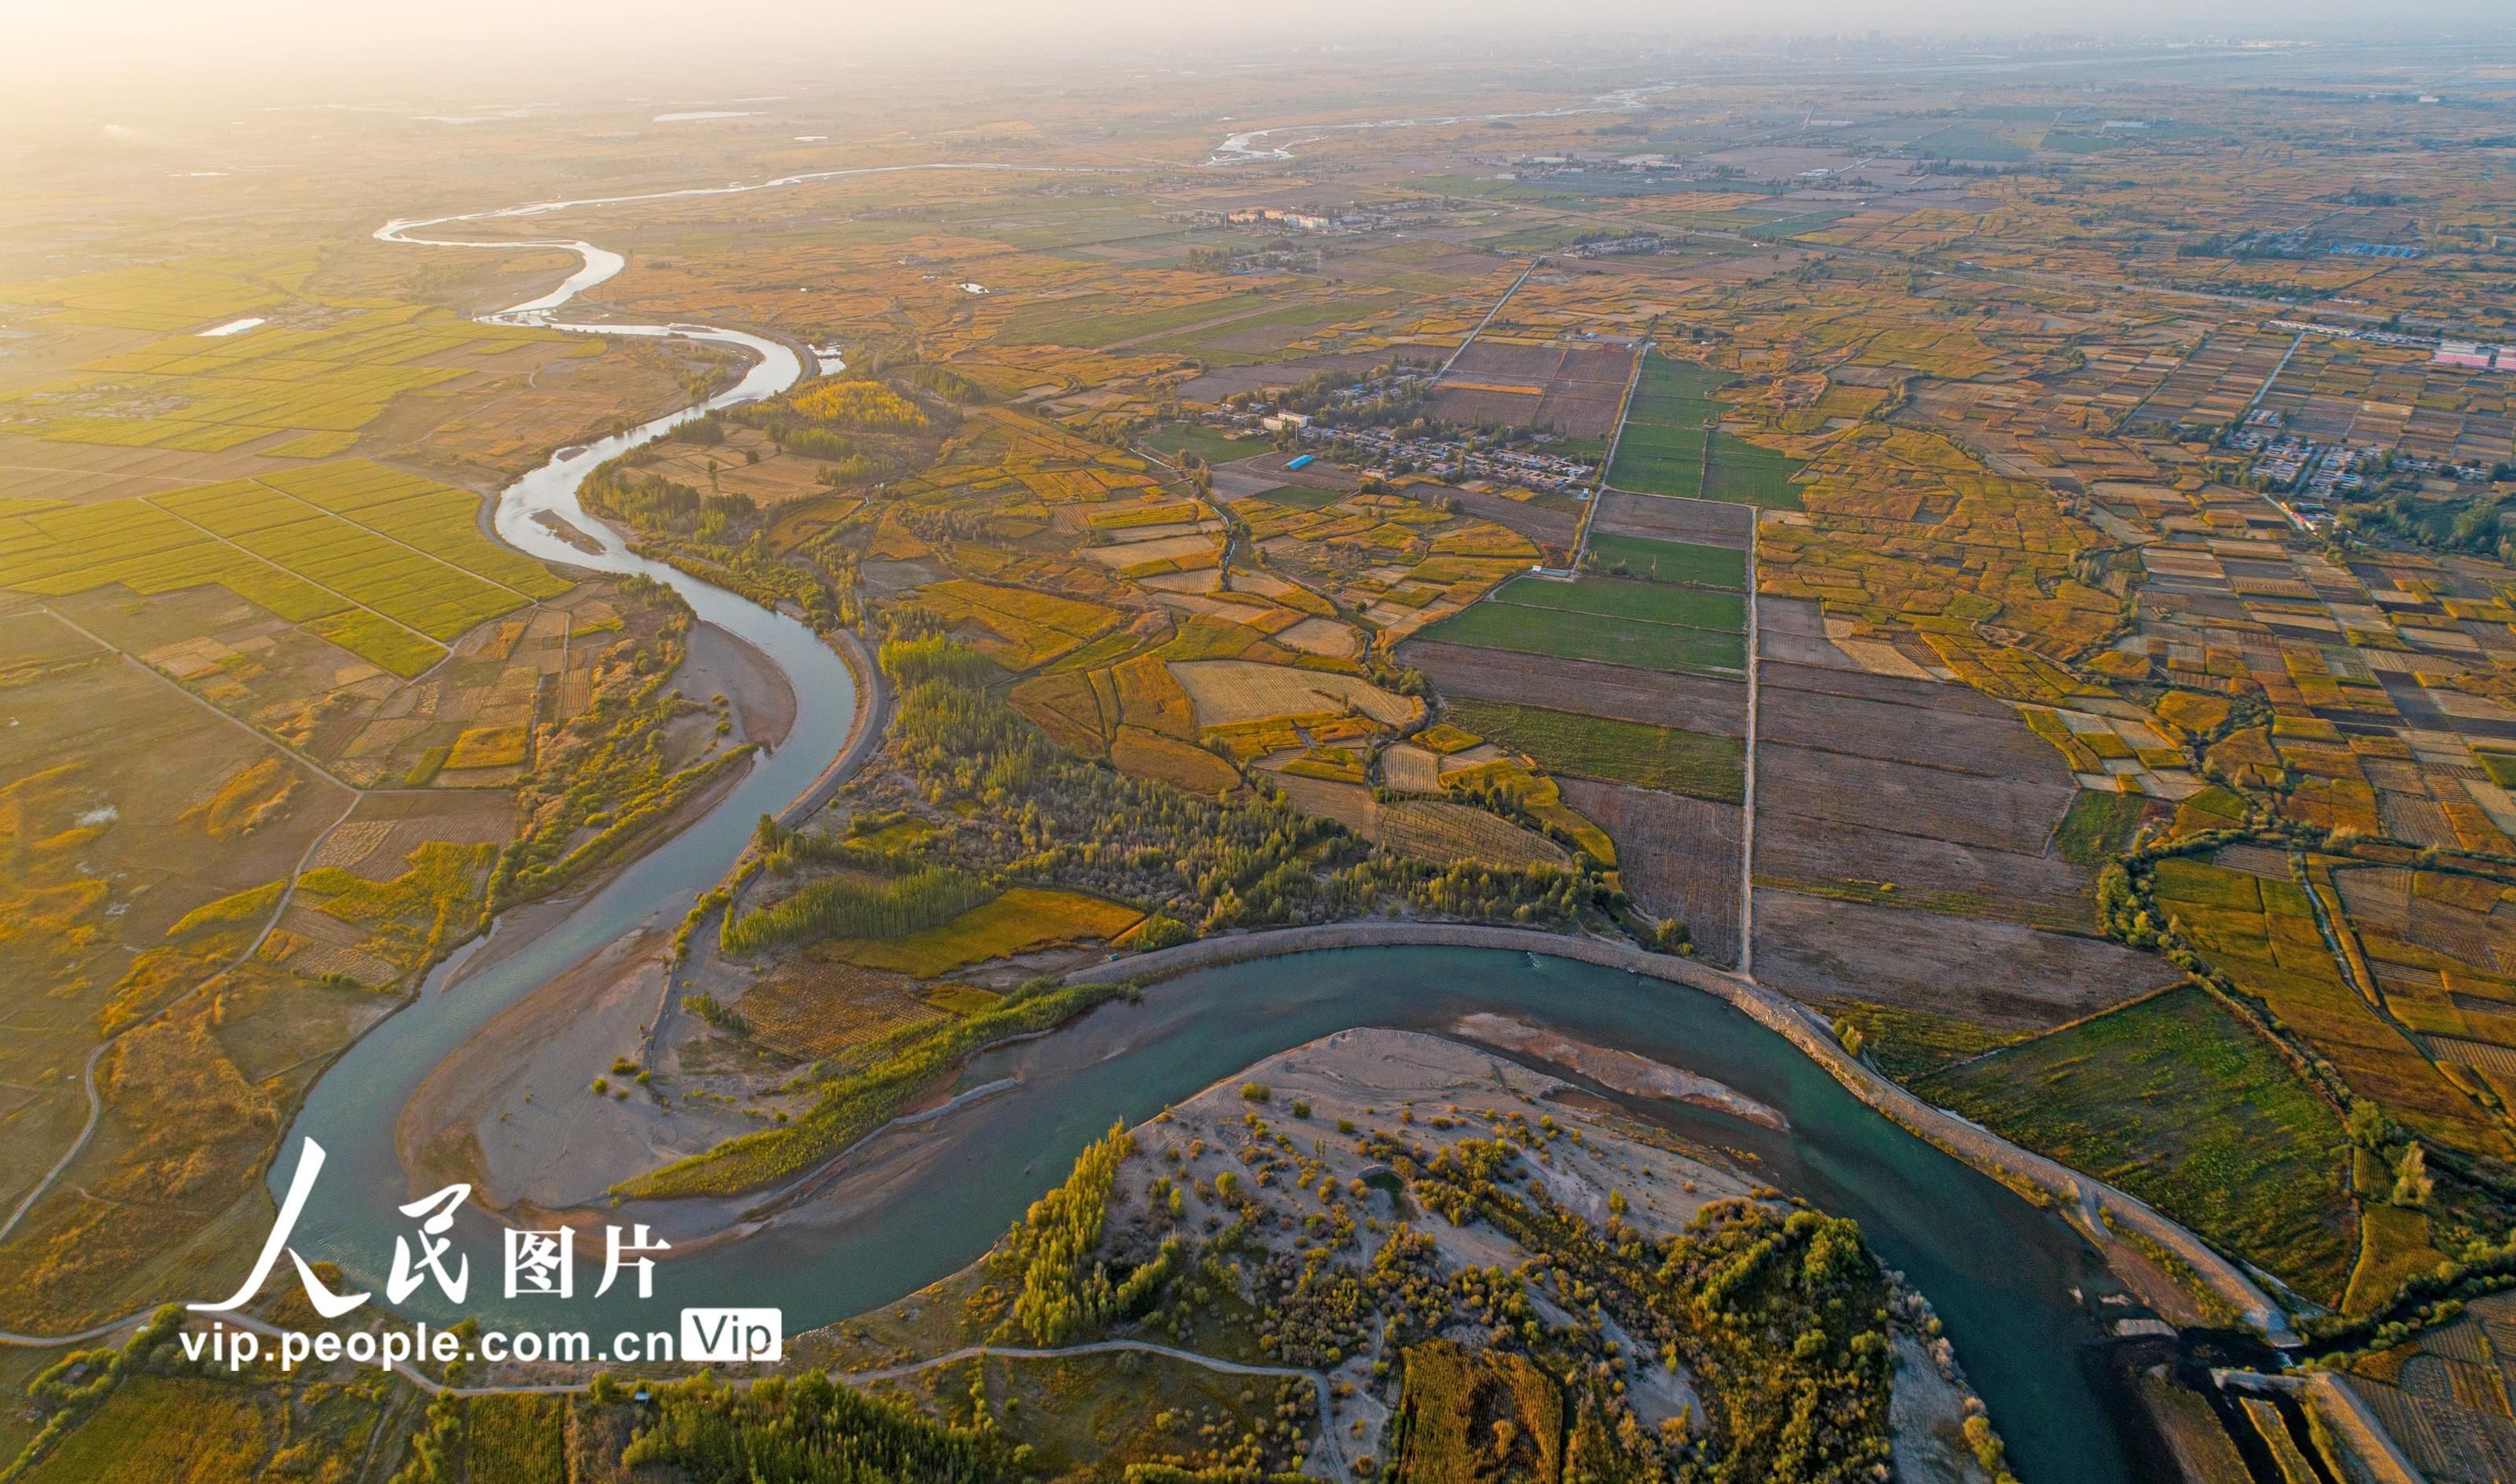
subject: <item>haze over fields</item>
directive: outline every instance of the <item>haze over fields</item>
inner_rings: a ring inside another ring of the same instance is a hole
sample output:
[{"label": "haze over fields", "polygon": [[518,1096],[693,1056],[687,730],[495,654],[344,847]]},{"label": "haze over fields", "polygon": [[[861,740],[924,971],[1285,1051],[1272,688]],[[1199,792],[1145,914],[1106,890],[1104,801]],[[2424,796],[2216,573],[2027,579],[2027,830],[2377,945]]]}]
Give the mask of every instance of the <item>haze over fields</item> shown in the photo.
[{"label": "haze over fields", "polygon": [[[1048,7],[1022,0],[944,0],[921,6],[769,0],[698,13],[669,0],[455,0],[425,6],[343,6],[315,0],[242,0],[222,7],[146,0],[59,5],[14,0],[0,10],[12,41],[0,69],[14,96],[0,107],[78,108],[78,99],[125,106],[170,91],[190,102],[250,77],[268,102],[347,101],[340,84],[380,78],[436,88],[532,82],[537,96],[570,96],[589,88],[657,89],[771,82],[783,91],[891,58],[943,65],[1031,63],[1050,56],[1062,66],[1088,68],[1117,57],[1165,68],[1215,70],[1284,53],[1327,57],[1358,47],[1403,46],[1420,55],[1526,56],[1531,35],[1572,56],[1606,41],[1626,53],[1679,52],[1700,38],[1966,35],[2267,41],[2364,34],[2371,16],[2358,0],[2119,0],[2096,7],[2068,0],[1721,0],[1673,5],[1655,0],[1573,0],[1537,7],[1523,0],[1369,0],[1363,4],[1287,0],[1262,6],[1181,6],[1161,0],[1089,0]],[[2411,0],[2384,11],[2391,36],[2471,36],[2505,32],[2507,13],[2492,0]],[[574,60],[569,67],[543,64],[554,54]]]}]

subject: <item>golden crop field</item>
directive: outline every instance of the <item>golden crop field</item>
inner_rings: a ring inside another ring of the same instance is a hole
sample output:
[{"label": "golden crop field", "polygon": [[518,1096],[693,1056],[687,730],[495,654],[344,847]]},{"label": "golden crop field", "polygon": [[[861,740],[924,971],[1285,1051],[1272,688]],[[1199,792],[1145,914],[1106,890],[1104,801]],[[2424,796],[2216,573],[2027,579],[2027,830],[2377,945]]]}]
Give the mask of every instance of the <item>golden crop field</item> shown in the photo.
[{"label": "golden crop field", "polygon": [[[282,433],[301,434],[278,445],[293,457],[314,457],[348,446],[336,440],[366,428],[398,397],[472,377],[480,358],[554,337],[552,332],[480,324],[415,305],[313,309],[300,324],[273,322],[215,337],[185,334],[95,360],[70,377],[0,397],[0,413],[11,414],[35,435],[60,441],[202,452],[231,450]],[[247,309],[277,309],[277,297],[238,281],[223,293],[219,276],[167,270],[137,270],[39,285],[0,286],[0,302],[59,303],[67,318],[170,330]],[[115,302],[143,306],[123,312],[95,308]]]},{"label": "golden crop field", "polygon": [[477,527],[478,496],[359,460],[251,480],[239,480],[128,501],[42,508],[0,518],[0,586],[62,597],[116,583],[151,595],[213,582],[285,619],[303,623],[395,674],[413,675],[442,655],[444,644],[484,620],[566,591],[569,585],[533,560],[489,542]]}]

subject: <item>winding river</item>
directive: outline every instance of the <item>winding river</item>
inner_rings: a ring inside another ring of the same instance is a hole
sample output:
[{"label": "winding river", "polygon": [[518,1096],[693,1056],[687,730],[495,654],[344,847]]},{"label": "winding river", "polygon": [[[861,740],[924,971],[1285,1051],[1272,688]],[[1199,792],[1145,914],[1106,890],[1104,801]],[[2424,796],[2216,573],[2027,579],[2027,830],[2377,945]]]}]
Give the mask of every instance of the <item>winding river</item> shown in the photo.
[{"label": "winding river", "polygon": [[[598,1300],[581,1242],[578,1297],[568,1301],[500,1297],[502,1230],[485,1213],[464,1211],[454,1236],[473,1263],[466,1312],[514,1329],[673,1330],[683,1304],[779,1305],[789,1335],[895,1300],[973,1260],[1113,1119],[1140,1120],[1267,1055],[1335,1030],[1371,1024],[1439,1030],[1479,1010],[1514,1015],[1710,1076],[1784,1112],[1788,1134],[1692,1106],[1615,1098],[1636,1114],[1746,1162],[1775,1183],[1860,1222],[1878,1253],[1930,1296],[2030,1484],[2139,1479],[2150,1467],[2102,1336],[2102,1297],[2121,1292],[2093,1250],[2063,1222],[1874,1113],[1783,1041],[1709,994],[1570,961],[1470,948],[1370,948],[1309,953],[1195,971],[1095,1011],[1065,1033],[988,1053],[962,1075],[963,1089],[1005,1085],[932,1120],[888,1131],[847,1157],[814,1197],[660,1267],[655,1298],[641,1303],[628,1284]],[[394,1148],[397,1115],[427,1074],[482,1026],[550,978],[642,925],[668,928],[735,859],[757,817],[796,799],[843,746],[858,700],[847,666],[804,626],[634,553],[577,506],[576,487],[596,465],[712,408],[775,394],[805,373],[796,352],[774,340],[701,325],[566,324],[555,312],[621,268],[620,255],[579,241],[456,242],[414,236],[420,229],[615,198],[388,226],[378,236],[418,246],[569,249],[585,264],[557,290],[491,318],[610,335],[685,336],[741,348],[759,359],[739,385],[703,404],[556,457],[501,495],[495,528],[516,547],[562,563],[650,575],[770,657],[793,684],[799,709],[792,732],[703,817],[580,900],[541,910],[518,942],[509,924],[437,969],[416,999],[362,1037],[314,1087],[272,1174],[279,1195],[303,1134],[322,1143],[330,1160],[294,1234],[299,1253],[339,1262],[357,1288],[381,1290],[396,1239],[415,1227],[394,1208],[414,1196]],[[602,542],[599,556],[567,546],[533,518],[544,512],[566,518]],[[459,1314],[428,1286],[399,1308],[440,1323]],[[603,1216],[624,1222],[662,1215],[628,1207]]]}]

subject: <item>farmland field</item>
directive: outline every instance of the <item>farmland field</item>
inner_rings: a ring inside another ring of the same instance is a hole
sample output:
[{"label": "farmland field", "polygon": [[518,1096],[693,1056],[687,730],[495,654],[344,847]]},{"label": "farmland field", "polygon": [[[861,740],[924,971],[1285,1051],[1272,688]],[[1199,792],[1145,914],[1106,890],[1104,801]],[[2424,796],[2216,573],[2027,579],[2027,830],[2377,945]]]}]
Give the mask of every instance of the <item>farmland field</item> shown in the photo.
[{"label": "farmland field", "polygon": [[802,1061],[828,1055],[897,1030],[939,1017],[943,1012],[913,993],[913,982],[903,975],[855,966],[815,950],[749,988],[737,1002],[739,1014],[757,1040]]},{"label": "farmland field", "polygon": [[1615,577],[1586,577],[1568,582],[1523,576],[1502,587],[1493,600],[1526,607],[1573,612],[1719,632],[1744,629],[1744,600],[1735,594]]},{"label": "farmland field", "polygon": [[1257,439],[1234,439],[1220,430],[1196,423],[1176,423],[1163,426],[1139,439],[1142,445],[1175,459],[1185,453],[1192,453],[1210,464],[1234,461],[1264,451],[1266,445]]},{"label": "farmland field", "polygon": [[[1759,978],[1803,1000],[1819,1004],[1858,999],[1959,1016],[1989,1027],[2022,1031],[2041,1030],[2111,1007],[2181,977],[2172,966],[2111,941],[1909,908],[1812,896],[1760,885],[1756,887],[1754,966]],[[1759,771],[1760,803],[1768,782]]]},{"label": "farmland field", "polygon": [[443,655],[443,645],[482,621],[567,591],[569,585],[541,564],[490,542],[476,525],[479,497],[441,484],[355,461],[119,502],[41,508],[0,518],[0,585],[57,597],[118,583],[145,595],[214,582],[290,621],[311,624],[326,637],[399,676],[414,674]]},{"label": "farmland field", "polygon": [[1739,680],[1708,676],[1641,670],[1619,665],[1417,639],[1401,646],[1402,661],[1420,670],[1447,694],[1516,702],[1534,695],[1578,695],[1587,714],[1735,737],[1744,735],[1744,686]]},{"label": "farmland field", "polygon": [[1440,379],[1427,409],[1431,415],[1457,424],[1489,423],[1546,428],[1573,438],[1603,440],[1613,429],[1617,407],[1632,367],[1632,351],[1613,347],[1511,344],[1488,340],[1469,346]]},{"label": "farmland field", "polygon": [[1273,296],[1262,293],[1246,293],[1167,308],[1127,309],[1123,301],[1096,294],[1021,306],[1004,326],[1001,338],[1008,344],[1043,344],[1097,349],[1122,341],[1176,333],[1196,325],[1231,316],[1256,314],[1281,303]]},{"label": "farmland field", "polygon": [[1803,502],[1792,480],[1803,465],[1778,451],[1750,444],[1727,433],[1714,433],[1707,464],[1702,495],[1708,499],[1754,506],[1762,509],[1800,510]]},{"label": "farmland field", "polygon": [[115,1390],[88,1422],[24,1478],[44,1484],[151,1484],[172,1480],[202,1484],[255,1477],[283,1432],[279,1406],[253,1387],[211,1380],[144,1376]]},{"label": "farmland field", "polygon": [[1801,499],[1790,481],[1800,463],[1778,452],[1751,444],[1717,429],[1726,407],[1710,393],[1734,380],[1729,375],[1656,353],[1647,359],[1620,434],[1607,483],[1627,491],[1736,503],[1773,509],[1800,509]]},{"label": "farmland field", "polygon": [[2324,1301],[2337,1301],[2348,1279],[2352,1253],[2351,1207],[2343,1186],[2348,1150],[2338,1116],[2306,1086],[2273,1047],[2232,1018],[2203,989],[2187,985],[1922,1080],[1916,1092],[2031,1147],[2122,1186]]},{"label": "farmland field", "polygon": [[1475,645],[1653,669],[1735,676],[1743,672],[1744,636],[1614,619],[1581,612],[1523,607],[1512,603],[1487,602],[1476,605],[1425,631],[1425,637],[1449,643]]},{"label": "farmland field", "polygon": [[1710,392],[1734,380],[1730,375],[1655,352],[1646,357],[1618,437],[1616,457],[1607,475],[1609,484],[1641,492],[1692,496],[1700,494],[1706,430],[1719,419],[1724,405],[1712,399]]},{"label": "farmland field", "polygon": [[1320,510],[1348,498],[1349,492],[1341,489],[1299,485],[1283,485],[1258,493],[1252,497],[1273,504],[1303,510]]},{"label": "farmland field", "polygon": [[1212,726],[1275,717],[1337,713],[1350,707],[1386,723],[1395,723],[1420,713],[1420,703],[1376,687],[1357,676],[1235,660],[1173,661],[1167,668],[1194,703],[1197,725]]},{"label": "farmland field", "polygon": [[1659,542],[1723,547],[1743,554],[1753,533],[1756,514],[1751,508],[1700,499],[1638,493],[1614,488],[1603,491],[1591,529],[1591,543],[1594,549],[1611,536],[1638,537]]},{"label": "farmland field", "polygon": [[1443,864],[1468,859],[1505,868],[1538,865],[1566,868],[1572,862],[1568,853],[1552,841],[1487,811],[1437,800],[1409,800],[1380,807],[1372,830],[1376,840],[1385,846]]},{"label": "farmland field", "polygon": [[1743,797],[1744,747],[1736,739],[1527,705],[1465,699],[1451,703],[1450,721],[1528,755],[1549,770],[1736,804]]},{"label": "farmland field", "polygon": [[1735,806],[1621,784],[1570,776],[1562,783],[1566,802],[1605,829],[1617,848],[1620,881],[1639,906],[1656,917],[1685,923],[1698,954],[1712,963],[1731,966],[1738,961],[1742,810]]},{"label": "farmland field", "polygon": [[[28,433],[53,441],[205,453],[238,448],[274,434],[353,434],[376,421],[397,397],[469,380],[475,367],[503,352],[561,338],[550,331],[475,323],[417,306],[385,304],[335,315],[327,326],[285,329],[272,325],[225,338],[181,333],[91,361],[73,378],[32,393],[0,397]],[[63,305],[68,316],[161,330],[183,329],[234,308],[269,308],[276,298],[263,283],[173,268],[138,268],[5,288],[10,303]]]},{"label": "farmland field", "polygon": [[1729,548],[1696,545],[1610,533],[1592,535],[1588,546],[1602,570],[1658,582],[1736,590],[1742,588],[1746,573],[1743,554]]},{"label": "farmland field", "polygon": [[2319,930],[2304,888],[2287,880],[2272,880],[2203,861],[2171,857],[2157,866],[2156,900],[2175,915],[2194,945],[2247,992],[2259,997],[2286,1026],[2337,1068],[2359,1094],[2380,1098],[2390,1115],[2443,1143],[2495,1153],[2505,1148],[2504,1134],[2424,1055],[2405,1032],[2376,1013],[2342,975]]}]

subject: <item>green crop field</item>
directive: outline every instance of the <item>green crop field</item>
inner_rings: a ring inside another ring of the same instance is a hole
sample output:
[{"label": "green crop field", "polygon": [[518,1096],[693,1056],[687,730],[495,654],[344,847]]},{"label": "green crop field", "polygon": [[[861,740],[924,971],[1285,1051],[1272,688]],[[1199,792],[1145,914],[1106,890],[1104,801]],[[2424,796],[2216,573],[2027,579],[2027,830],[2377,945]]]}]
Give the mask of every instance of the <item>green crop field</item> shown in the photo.
[{"label": "green crop field", "polygon": [[2123,1186],[2224,1249],[2261,1265],[2319,1298],[2337,1301],[2350,1273],[2354,1220],[2343,1183],[2347,1147],[2340,1122],[2270,1045],[2233,1019],[2202,988],[2185,986],[1916,1081],[1915,1092],[2041,1153]]},{"label": "green crop field", "polygon": [[1675,583],[1736,591],[1743,588],[1745,577],[1745,554],[1730,549],[1614,534],[1593,534],[1588,544],[1600,569],[1653,582]]},{"label": "green crop field", "polygon": [[1122,301],[1099,294],[1029,304],[1017,309],[997,339],[1006,344],[1051,344],[1093,350],[1134,338],[1175,333],[1216,318],[1264,309],[1280,302],[1271,294],[1245,293],[1170,308],[1113,312],[1113,307]]},{"label": "green crop field", "polygon": [[1307,510],[1322,509],[1348,497],[1348,492],[1342,490],[1296,485],[1284,485],[1261,492],[1252,498],[1279,505]]},{"label": "green crop field", "polygon": [[61,597],[117,583],[147,595],[215,583],[291,622],[302,623],[396,675],[414,675],[442,657],[444,644],[484,620],[567,591],[569,584],[537,562],[494,543],[477,528],[478,496],[356,460],[249,480],[235,480],[129,501],[32,509],[0,518],[0,587]]},{"label": "green crop field", "polygon": [[1704,479],[1703,497],[1729,503],[1747,504],[1766,509],[1801,510],[1802,501],[1791,480],[1804,464],[1780,452],[1755,446],[1726,433],[1715,433]]},{"label": "green crop field", "polygon": [[1777,219],[1768,219],[1746,228],[1742,235],[1762,239],[1779,239],[1816,230],[1854,215],[1850,209],[1828,208]]},{"label": "green crop field", "polygon": [[1636,492],[1710,499],[1776,509],[1800,509],[1801,501],[1789,480],[1801,468],[1800,462],[1718,432],[1714,426],[1725,408],[1710,393],[1731,380],[1728,375],[1656,352],[1646,359],[1619,436],[1607,483]]},{"label": "green crop field", "polygon": [[1970,124],[1958,124],[1913,140],[1908,147],[1920,156],[2011,163],[2029,159],[2029,150],[1992,130]]},{"label": "green crop field", "polygon": [[1209,463],[1228,462],[1265,452],[1269,446],[1262,440],[1236,441],[1219,430],[1195,423],[1178,423],[1165,426],[1140,439],[1142,445],[1174,459],[1185,453],[1194,453]]},{"label": "green crop field", "polygon": [[2055,847],[2065,859],[2083,866],[2098,867],[2107,863],[2127,845],[2147,803],[2146,796],[2082,790],[2075,798],[2055,835]]},{"label": "green crop field", "polygon": [[1740,594],[1609,576],[1586,576],[1571,582],[1526,576],[1512,580],[1496,596],[1496,601],[1525,607],[1573,612],[1729,633],[1744,628],[1744,599]]},{"label": "green crop field", "polygon": [[1729,675],[1744,673],[1744,635],[1489,600],[1474,605],[1421,632],[1421,638],[1447,642],[1661,670]]},{"label": "green crop field", "polygon": [[1655,352],[1645,359],[1630,402],[1608,481],[1611,485],[1642,492],[1693,496],[1700,494],[1706,431],[1724,409],[1709,393],[1732,379],[1728,374]]},{"label": "green crop field", "polygon": [[422,477],[400,474],[364,461],[348,461],[265,476],[262,482],[526,597],[541,598],[560,597],[572,585],[532,558],[494,542],[481,532],[477,518],[479,497]]},{"label": "green crop field", "polygon": [[[556,332],[481,324],[413,305],[367,308],[322,328],[268,328],[216,341],[182,334],[88,363],[70,380],[0,399],[20,421],[19,431],[59,441],[200,452],[231,449],[282,431],[354,433],[374,420],[395,396],[469,377],[471,370],[442,361],[459,355],[493,354],[532,341],[556,339]],[[98,322],[174,329],[242,308],[268,308],[272,300],[250,283],[218,293],[216,276],[168,272],[160,273],[167,294],[138,299],[150,309],[133,315],[105,314]],[[102,287],[130,277],[109,273],[13,288],[14,302],[67,305],[71,318],[117,297]]]},{"label": "green crop field", "polygon": [[1739,739],[1526,705],[1463,698],[1450,703],[1448,721],[1529,756],[1550,771],[1603,779],[1727,803],[1741,802],[1744,783],[1744,746]]}]

